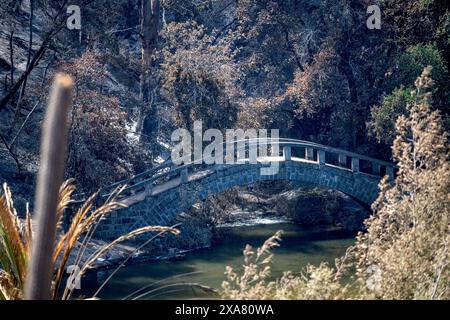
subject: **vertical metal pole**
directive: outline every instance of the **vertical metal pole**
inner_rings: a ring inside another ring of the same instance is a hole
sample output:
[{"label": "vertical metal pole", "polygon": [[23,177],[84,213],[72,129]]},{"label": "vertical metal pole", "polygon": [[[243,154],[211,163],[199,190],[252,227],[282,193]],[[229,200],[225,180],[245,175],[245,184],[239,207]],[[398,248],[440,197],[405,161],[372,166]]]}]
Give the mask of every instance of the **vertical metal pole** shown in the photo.
[{"label": "vertical metal pole", "polygon": [[35,217],[37,224],[36,232],[32,243],[31,254],[25,286],[25,299],[32,300],[46,300],[51,299],[51,291],[53,268],[53,256],[56,233],[56,212],[60,186],[63,183],[67,141],[67,119],[68,109],[72,100],[72,91],[73,83],[70,77],[59,73],[55,78],[46,112],[41,143],[41,158],[35,201]]}]

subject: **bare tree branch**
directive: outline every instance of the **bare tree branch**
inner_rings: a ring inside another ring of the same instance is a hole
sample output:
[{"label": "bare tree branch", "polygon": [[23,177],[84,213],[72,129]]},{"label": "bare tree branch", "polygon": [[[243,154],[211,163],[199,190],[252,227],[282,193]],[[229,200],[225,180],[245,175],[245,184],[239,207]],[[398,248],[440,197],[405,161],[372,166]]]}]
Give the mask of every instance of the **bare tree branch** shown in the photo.
[{"label": "bare tree branch", "polygon": [[67,4],[67,0],[65,0],[54,17],[52,17],[54,23],[51,29],[46,34],[42,43],[40,47],[34,55],[26,69],[14,85],[10,89],[6,95],[0,99],[0,112],[6,107],[8,102],[13,98],[24,82],[43,56],[53,37],[62,29],[65,24],[65,19],[60,19],[65,11],[65,5]]},{"label": "bare tree branch", "polygon": [[22,173],[21,172],[21,168],[19,160],[17,156],[8,145],[7,141],[5,139],[1,134],[0,137],[0,138],[5,146],[7,150],[11,156],[14,160],[16,164],[18,170],[18,174]]}]

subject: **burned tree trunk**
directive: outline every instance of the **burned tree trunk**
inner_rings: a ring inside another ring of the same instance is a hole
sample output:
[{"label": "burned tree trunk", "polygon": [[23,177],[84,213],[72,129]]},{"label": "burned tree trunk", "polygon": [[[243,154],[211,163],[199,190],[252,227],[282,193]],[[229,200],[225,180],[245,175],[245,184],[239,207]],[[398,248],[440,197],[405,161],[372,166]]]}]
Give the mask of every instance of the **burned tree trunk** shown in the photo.
[{"label": "burned tree trunk", "polygon": [[14,84],[14,50],[13,43],[14,31],[11,31],[9,41],[10,59],[10,63],[11,67],[10,72],[10,86],[12,87]]},{"label": "burned tree trunk", "polygon": [[140,90],[140,98],[141,104],[138,119],[137,132],[142,132],[145,118],[150,114],[152,110],[153,90],[151,72],[153,61],[153,55],[157,45],[158,31],[159,27],[160,5],[160,0],[142,0],[140,17],[141,29],[141,40],[142,44],[141,63]]},{"label": "burned tree trunk", "polygon": [[[33,48],[32,50],[33,42],[33,29],[34,9],[34,1],[30,0],[30,9],[29,30],[29,44],[28,48],[27,61],[26,68],[28,68],[30,64]],[[25,93],[27,82],[27,78],[25,78],[24,82],[23,82],[19,99],[22,100]],[[18,109],[20,104],[19,102]]]},{"label": "burned tree trunk", "polygon": [[[16,103],[13,121],[11,123],[8,135],[12,133],[16,125],[19,120],[21,108],[22,101],[24,97],[27,85],[28,75],[24,80],[21,87],[18,102]],[[29,30],[29,41],[27,58],[26,69],[28,69],[30,65],[32,54],[33,48],[32,50],[33,44],[33,29],[34,7],[34,0],[30,0],[30,7]]]}]

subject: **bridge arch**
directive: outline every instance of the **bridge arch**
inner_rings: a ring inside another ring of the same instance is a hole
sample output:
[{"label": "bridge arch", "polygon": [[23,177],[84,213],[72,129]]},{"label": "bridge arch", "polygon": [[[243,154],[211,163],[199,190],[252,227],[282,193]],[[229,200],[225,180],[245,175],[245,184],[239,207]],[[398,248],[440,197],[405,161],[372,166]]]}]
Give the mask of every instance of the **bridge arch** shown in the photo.
[{"label": "bridge arch", "polygon": [[[266,180],[279,180],[294,181],[329,189],[335,189],[353,197],[369,206],[377,197],[379,180],[385,175],[393,180],[395,166],[390,163],[349,152],[309,142],[289,139],[268,142],[271,147],[276,143],[280,151],[258,159],[256,164],[245,158],[234,164],[220,164],[208,165],[191,163],[177,167],[169,162],[127,180],[116,183],[105,190],[106,194],[118,185],[125,183],[130,186],[123,191],[120,201],[128,207],[111,214],[99,226],[96,236],[101,238],[112,239],[137,228],[152,225],[170,225],[181,212],[185,211],[195,204],[206,200],[209,195],[216,194],[237,186],[243,186]],[[278,164],[278,170],[269,175],[262,174],[261,168],[273,167],[273,163]],[[249,149],[249,143],[244,148]],[[247,150],[237,150],[244,153]]]}]

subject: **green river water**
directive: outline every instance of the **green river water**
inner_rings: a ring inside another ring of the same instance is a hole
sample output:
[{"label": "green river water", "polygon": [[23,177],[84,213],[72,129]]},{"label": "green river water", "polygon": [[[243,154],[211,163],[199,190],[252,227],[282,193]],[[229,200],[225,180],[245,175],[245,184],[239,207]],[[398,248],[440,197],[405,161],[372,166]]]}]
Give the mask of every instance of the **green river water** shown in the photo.
[{"label": "green river water", "polygon": [[[278,230],[284,230],[281,246],[275,249],[271,275],[275,278],[280,276],[283,271],[289,271],[298,272],[309,263],[317,265],[325,261],[333,263],[335,258],[339,257],[345,253],[346,248],[354,242],[353,235],[334,227],[302,227],[287,223],[276,223],[235,227],[225,229],[227,236],[213,247],[188,253],[183,259],[174,261],[163,261],[139,263],[124,267],[114,276],[102,290],[98,296],[103,299],[120,299],[145,286],[149,287],[139,293],[149,293],[140,299],[188,299],[207,298],[208,295],[194,288],[172,286],[172,284],[183,282],[198,283],[215,288],[220,288],[222,282],[225,278],[224,274],[225,266],[229,265],[239,269],[243,263],[242,251],[247,243],[257,247]],[[87,296],[92,295],[102,282],[112,271],[98,271],[95,280],[86,281],[83,286],[81,294]]]}]

